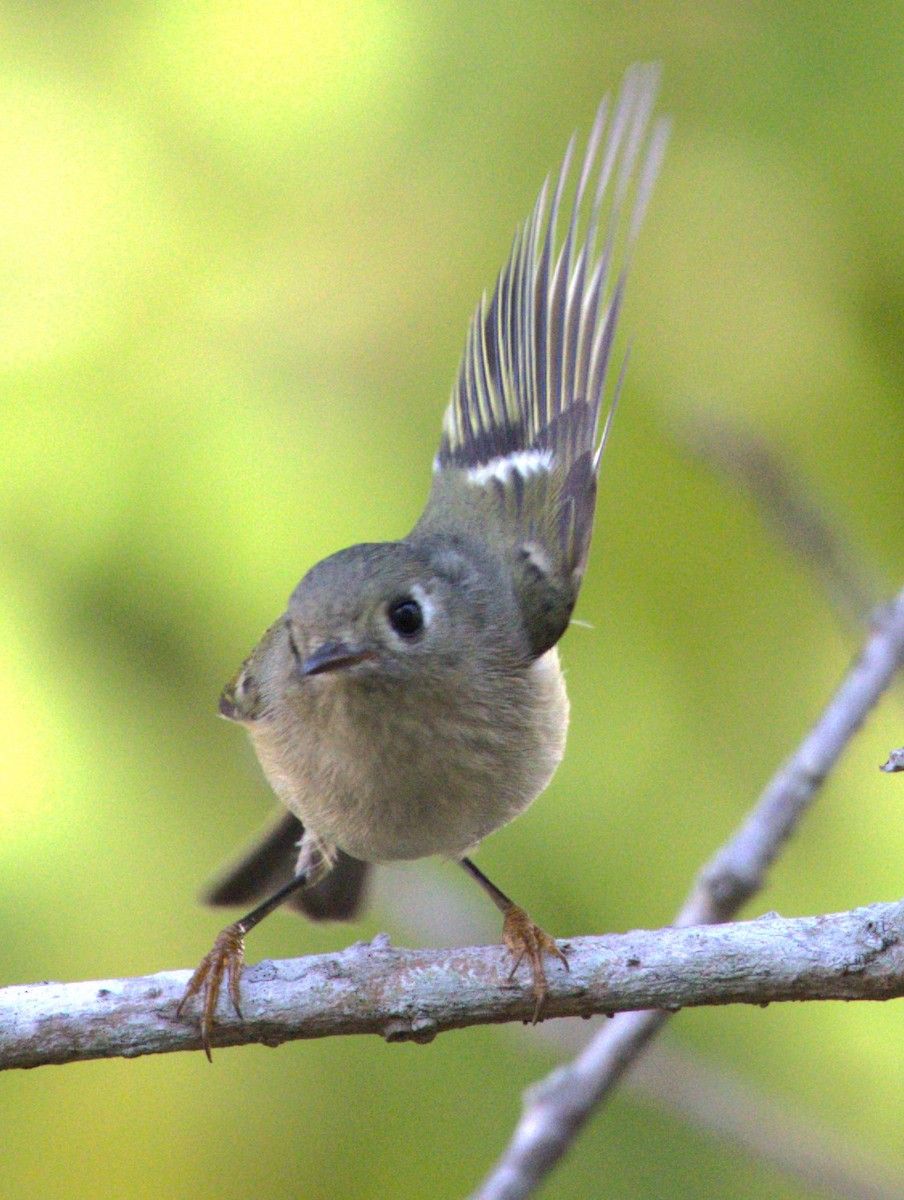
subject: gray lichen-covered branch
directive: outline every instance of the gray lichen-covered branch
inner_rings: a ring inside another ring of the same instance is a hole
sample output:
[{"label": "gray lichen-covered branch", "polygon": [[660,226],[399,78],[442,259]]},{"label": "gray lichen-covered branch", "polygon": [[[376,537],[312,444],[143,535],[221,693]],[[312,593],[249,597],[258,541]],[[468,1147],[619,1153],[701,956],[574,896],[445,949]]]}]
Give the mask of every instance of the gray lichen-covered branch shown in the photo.
[{"label": "gray lichen-covered branch", "polygon": [[[547,1011],[550,1018],[632,1010],[737,1003],[763,1004],[791,1000],[884,1000],[904,995],[904,905],[903,901],[825,916],[785,919],[773,914],[742,923],[579,938],[568,943],[570,970],[553,973]],[[502,947],[479,947],[452,951],[398,949],[382,937],[338,953],[285,961],[266,961],[248,969],[243,980],[243,1021],[224,1003],[212,1039],[216,1047],[260,1042],[273,1046],[292,1039],[371,1033],[393,1041],[428,1041],[439,1032],[479,1024],[527,1020],[535,1003],[528,975],[521,970],[511,979],[511,963]],[[183,971],[138,978],[67,984],[44,983],[0,990],[0,1066],[7,1068],[198,1049],[198,1024],[191,1013],[177,1020],[174,1012],[189,973]]]}]

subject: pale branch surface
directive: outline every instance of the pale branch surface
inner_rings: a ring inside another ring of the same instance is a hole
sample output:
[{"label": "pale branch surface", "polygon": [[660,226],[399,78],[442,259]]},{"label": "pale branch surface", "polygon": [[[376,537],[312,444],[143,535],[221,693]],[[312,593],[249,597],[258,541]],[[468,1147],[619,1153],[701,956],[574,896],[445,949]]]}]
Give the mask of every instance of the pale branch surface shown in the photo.
[{"label": "pale branch surface", "polygon": [[904,747],[900,747],[890,752],[888,760],[879,769],[889,773],[894,773],[904,771]]},{"label": "pale branch surface", "polygon": [[[701,871],[675,923],[683,927],[728,920],[764,883],[767,870],[791,834],[844,749],[904,664],[904,589],[892,602],[875,612],[872,629],[860,653],[812,730],[772,779],[743,824]],[[524,1110],[509,1144],[471,1200],[521,1200],[532,1192],[566,1152],[585,1122],[669,1017],[664,1007],[652,1011],[624,1013],[601,1030],[568,1066],[561,1067],[525,1094]]]},{"label": "pale branch surface", "polygon": [[[568,949],[570,970],[551,969],[548,1016],[562,1017],[651,1008],[804,1000],[886,1000],[904,995],[904,900],[831,915],[786,920],[774,914],[738,924],[638,932],[561,942]],[[527,972],[510,979],[511,961],[501,946],[449,950],[399,950],[381,936],[372,944],[359,944],[339,953],[282,961],[265,961],[247,969],[243,979],[242,1021],[223,1000],[212,1040],[215,1047],[261,1042],[272,1046],[293,1039],[373,1032],[391,1041],[430,1041],[438,1032],[479,1024],[528,1020],[535,1002]],[[189,972],[179,971],[138,978],[68,984],[46,983],[0,989],[0,1067],[24,1067],[116,1056],[131,1057],[199,1048],[198,1023],[193,1012],[174,1018]]]}]

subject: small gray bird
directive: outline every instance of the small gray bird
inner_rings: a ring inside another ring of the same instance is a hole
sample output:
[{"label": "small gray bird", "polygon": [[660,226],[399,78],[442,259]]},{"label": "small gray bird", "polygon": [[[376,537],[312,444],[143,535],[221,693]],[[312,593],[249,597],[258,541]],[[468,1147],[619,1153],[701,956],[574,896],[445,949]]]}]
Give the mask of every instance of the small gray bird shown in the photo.
[{"label": "small gray bird", "polygon": [[[288,605],[223,692],[219,711],[247,728],[267,778],[288,813],[206,896],[213,905],[264,903],[224,930],[195,972],[180,1005],[201,991],[201,1033],[208,1058],[214,1013],[224,978],[237,1008],[246,932],[286,899],[313,917],[351,917],[359,907],[369,864],[441,854],[461,862],[504,913],[503,939],[518,963],[525,957],[532,971],[536,1021],[547,993],[544,957],[565,958],[557,944],[483,875],[468,856],[485,837],[520,814],[546,788],[564,753],[569,706],[555,645],[568,626],[587,563],[600,466],[618,387],[601,437],[598,430],[627,270],[664,148],[666,122],[651,123],[658,71],[635,66],[627,74],[614,110],[602,102],[576,182],[571,182],[573,138],[551,194],[547,180],[489,299],[485,294],[474,315],[444,423],[427,506],[404,541],[352,546],[315,565],[294,589]],[[555,229],[567,187],[573,187],[570,221],[561,247]]]}]

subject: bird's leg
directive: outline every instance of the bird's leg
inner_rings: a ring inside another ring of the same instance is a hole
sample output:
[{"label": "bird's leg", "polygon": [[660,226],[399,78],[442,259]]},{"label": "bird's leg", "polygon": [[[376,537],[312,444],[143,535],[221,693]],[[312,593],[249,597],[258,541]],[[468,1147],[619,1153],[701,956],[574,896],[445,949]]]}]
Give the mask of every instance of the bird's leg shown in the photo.
[{"label": "bird's leg", "polygon": [[503,941],[515,960],[509,979],[513,976],[523,959],[527,959],[532,975],[536,1003],[532,1023],[536,1024],[541,1019],[548,989],[543,956],[550,955],[557,957],[569,970],[567,958],[554,939],[538,926],[523,909],[512,901],[485,876],[468,857],[459,860],[462,866],[483,888],[503,914]]},{"label": "bird's leg", "polygon": [[223,929],[217,937],[211,950],[200,963],[189,981],[176,1011],[177,1018],[190,998],[201,992],[201,1006],[200,1027],[202,1044],[208,1059],[211,1060],[210,1033],[223,980],[227,979],[228,992],[238,1015],[242,1018],[240,1006],[240,980],[244,962],[244,939],[248,932],[308,881],[308,872],[300,872],[270,897],[242,918]]}]

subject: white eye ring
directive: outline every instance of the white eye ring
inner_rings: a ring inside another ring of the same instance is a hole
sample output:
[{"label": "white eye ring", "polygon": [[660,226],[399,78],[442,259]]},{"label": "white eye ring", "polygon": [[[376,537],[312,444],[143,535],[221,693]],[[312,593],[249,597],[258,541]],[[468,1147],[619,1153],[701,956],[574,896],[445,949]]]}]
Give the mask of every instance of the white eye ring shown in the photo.
[{"label": "white eye ring", "polygon": [[387,607],[387,620],[394,633],[403,640],[410,641],[418,637],[430,624],[434,610],[433,602],[422,587],[414,584],[403,595],[391,602]]}]

